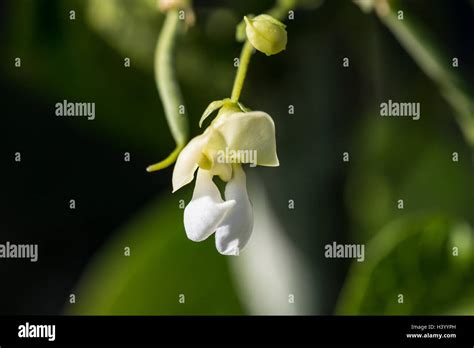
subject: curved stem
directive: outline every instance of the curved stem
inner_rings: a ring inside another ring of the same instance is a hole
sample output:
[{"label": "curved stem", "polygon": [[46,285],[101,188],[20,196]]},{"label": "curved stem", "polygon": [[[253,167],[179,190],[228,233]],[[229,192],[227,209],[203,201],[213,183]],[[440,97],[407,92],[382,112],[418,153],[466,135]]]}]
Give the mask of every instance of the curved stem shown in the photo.
[{"label": "curved stem", "polygon": [[402,21],[397,19],[397,15],[390,7],[388,2],[380,2],[376,12],[379,18],[392,33],[425,74],[435,82],[446,100],[455,111],[455,116],[460,128],[467,143],[474,148],[474,105],[472,101],[472,97],[464,89],[455,73],[447,68],[449,60],[440,57],[440,52],[436,53],[433,49],[434,45],[425,37],[422,38],[420,32],[411,27],[408,23],[406,19]]},{"label": "curved stem", "polygon": [[239,61],[239,65],[237,73],[235,78],[231,97],[231,101],[235,103],[238,102],[244,83],[248,68],[249,63],[253,52],[253,47],[250,42],[246,40],[241,53]]},{"label": "curved stem", "polygon": [[183,148],[185,144],[178,144],[175,149],[167,158],[163,160],[158,163],[148,166],[146,169],[147,172],[151,172],[160,170],[165,168],[171,165],[175,162],[177,157]]},{"label": "curved stem", "polygon": [[170,10],[168,12],[157,42],[154,61],[155,79],[158,91],[164,107],[165,115],[173,137],[176,143],[176,149],[164,160],[147,168],[148,171],[153,171],[165,168],[174,163],[180,151],[184,146],[188,140],[189,132],[188,121],[185,114],[180,114],[180,108],[184,108],[184,101],[175,74],[174,60],[175,56],[175,43],[181,26],[185,23],[179,19],[178,10]]}]

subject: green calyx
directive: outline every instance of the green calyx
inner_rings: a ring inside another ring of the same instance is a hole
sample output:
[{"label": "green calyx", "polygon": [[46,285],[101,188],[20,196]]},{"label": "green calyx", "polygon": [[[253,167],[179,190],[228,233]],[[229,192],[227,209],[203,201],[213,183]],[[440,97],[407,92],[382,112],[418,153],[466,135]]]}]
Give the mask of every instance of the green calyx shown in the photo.
[{"label": "green calyx", "polygon": [[249,108],[245,107],[242,103],[238,102],[233,102],[229,97],[224,99],[211,102],[202,115],[199,123],[199,127],[202,127],[203,122],[207,119],[210,115],[219,110],[217,117],[223,114],[239,112],[249,112],[250,110]]}]

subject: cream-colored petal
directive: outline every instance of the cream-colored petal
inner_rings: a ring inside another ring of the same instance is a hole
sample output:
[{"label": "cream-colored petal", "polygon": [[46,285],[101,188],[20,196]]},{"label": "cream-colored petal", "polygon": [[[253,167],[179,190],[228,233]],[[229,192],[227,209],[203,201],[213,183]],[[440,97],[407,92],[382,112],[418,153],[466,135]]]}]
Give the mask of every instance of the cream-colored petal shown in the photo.
[{"label": "cream-colored petal", "polygon": [[232,200],[224,202],[221,197],[220,192],[212,180],[212,175],[210,171],[199,169],[197,176],[195,188],[191,202],[186,207],[184,213],[184,224],[186,233],[189,239],[196,242],[204,240],[212,234],[222,222],[228,212],[235,206],[236,202]]},{"label": "cream-colored petal", "polygon": [[202,153],[209,140],[210,132],[204,132],[204,133],[190,140],[190,141],[180,153],[175,164],[172,178],[173,192],[174,192],[192,181],[194,177],[194,171],[198,168],[198,164],[202,157]]},{"label": "cream-colored petal", "polygon": [[227,184],[225,190],[225,197],[227,201],[236,201],[235,206],[228,212],[223,220],[219,225],[216,232],[216,247],[219,252],[224,255],[238,255],[240,251],[244,248],[250,238],[253,227],[253,209],[247,193],[246,184],[246,177],[241,165],[233,165],[233,177]]},{"label": "cream-colored petal", "polygon": [[253,111],[245,113],[235,113],[225,114],[215,119],[211,126],[218,130],[224,139],[229,151],[236,151],[240,153],[239,158],[239,163],[252,163],[256,156],[256,164],[264,166],[278,166],[279,163],[276,151],[275,126],[271,117],[266,113],[259,111]]}]

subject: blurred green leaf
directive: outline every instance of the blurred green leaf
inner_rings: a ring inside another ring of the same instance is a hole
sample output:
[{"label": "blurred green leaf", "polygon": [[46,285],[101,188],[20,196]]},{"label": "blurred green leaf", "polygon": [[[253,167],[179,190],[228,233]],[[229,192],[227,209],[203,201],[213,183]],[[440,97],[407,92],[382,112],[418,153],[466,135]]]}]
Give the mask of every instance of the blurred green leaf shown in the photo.
[{"label": "blurred green leaf", "polygon": [[[90,3],[83,1],[49,1],[45,3],[17,0],[9,5],[9,19],[4,28],[9,38],[2,47],[2,57],[13,57],[20,56],[22,60],[22,69],[11,69],[11,64],[0,64],[1,73],[25,93],[38,97],[51,111],[47,117],[54,117],[54,104],[62,100],[95,102],[96,106],[96,117],[93,122],[75,119],[57,119],[57,122],[70,124],[92,137],[121,146],[126,146],[128,151],[148,151],[158,157],[164,156],[172,146],[172,139],[167,126],[151,72],[136,69],[140,64],[135,61],[131,52],[120,56],[115,50],[116,46],[107,45],[103,40],[98,38],[97,32],[89,29],[86,19],[86,6]],[[113,1],[100,1],[105,6],[113,7],[112,4],[128,4],[130,11],[115,9],[120,13],[127,13],[127,23],[120,23],[129,29],[138,22],[150,32],[153,32],[153,39],[149,48],[150,52],[149,63],[153,63],[153,52],[159,29],[160,16],[145,4],[151,1]],[[148,38],[138,32],[134,34],[130,32],[122,34],[122,40],[131,40],[131,36],[136,34],[135,40],[148,47]],[[74,22],[68,18],[71,6],[77,11],[77,18]],[[131,57],[131,67],[127,69],[124,65],[124,57]],[[97,8],[94,14],[98,17],[100,12]],[[148,20],[142,19],[146,14]]]},{"label": "blurred green leaf", "polygon": [[[367,246],[365,252],[365,262],[354,262],[340,297],[337,309],[338,314],[363,315],[381,314],[386,315],[453,314],[473,314],[474,302],[474,241],[472,229],[466,224],[457,222],[447,218],[435,217],[411,217],[399,220],[385,227]],[[403,295],[403,303],[398,302],[400,293]],[[458,256],[453,255],[457,246]]]},{"label": "blurred green leaf", "polygon": [[[353,164],[349,172],[346,189],[346,201],[350,215],[354,222],[358,238],[367,239],[383,227],[388,221],[392,221],[405,213],[430,213],[434,214],[443,213],[450,216],[461,217],[472,223],[472,199],[474,191],[471,156],[468,148],[460,138],[447,133],[440,137],[433,121],[431,110],[428,110],[430,117],[416,122],[400,120],[387,121],[380,117],[369,116],[355,134],[353,149],[358,154],[357,163]],[[400,199],[404,200],[404,210],[399,210],[396,203]],[[459,161],[453,161],[453,152],[458,153]],[[402,134],[404,141],[399,141]]]},{"label": "blurred green leaf", "polygon": [[123,55],[129,57],[140,66],[150,72],[153,68],[153,56],[159,25],[164,19],[156,7],[156,0],[143,0],[139,1],[131,0],[89,0],[87,8],[87,18],[89,23],[111,46],[115,48]]},{"label": "blurred green leaf", "polygon": [[[183,210],[179,208],[178,199],[176,195],[174,200],[159,201],[153,204],[116,235],[115,239],[109,242],[88,268],[79,284],[75,304],[69,305],[66,310],[67,314],[86,315],[215,315],[227,315],[242,314],[241,306],[235,292],[229,272],[228,259],[215,251],[214,238],[198,244],[189,241],[186,237],[182,223]],[[130,247],[131,252],[130,256],[124,256],[124,247]],[[185,304],[179,303],[179,294],[185,294]]]}]

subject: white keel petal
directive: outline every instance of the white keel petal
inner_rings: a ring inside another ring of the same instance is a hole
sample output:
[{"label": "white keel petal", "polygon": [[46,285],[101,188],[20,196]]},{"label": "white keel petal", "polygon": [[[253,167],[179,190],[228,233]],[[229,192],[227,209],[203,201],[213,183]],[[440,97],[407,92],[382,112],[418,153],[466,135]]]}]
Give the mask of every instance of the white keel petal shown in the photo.
[{"label": "white keel petal", "polygon": [[236,201],[235,205],[225,217],[219,226],[216,232],[216,247],[219,252],[224,255],[238,255],[245,246],[249,240],[253,229],[253,210],[252,205],[249,199],[246,187],[246,176],[240,165],[233,166],[233,178],[226,184],[225,195],[227,201]]},{"label": "white keel petal", "polygon": [[195,188],[191,202],[186,207],[184,213],[184,224],[186,233],[189,239],[196,242],[205,240],[215,231],[226,215],[236,203],[232,200],[224,202],[221,197],[220,192],[212,180],[212,174],[208,171],[199,169],[197,176]]}]

